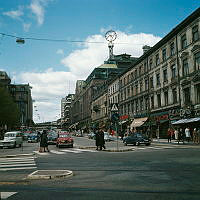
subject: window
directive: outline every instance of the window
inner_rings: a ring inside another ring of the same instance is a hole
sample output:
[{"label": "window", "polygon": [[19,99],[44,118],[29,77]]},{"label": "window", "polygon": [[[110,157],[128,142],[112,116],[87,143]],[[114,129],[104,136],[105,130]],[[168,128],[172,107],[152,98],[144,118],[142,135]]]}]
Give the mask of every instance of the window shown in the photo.
[{"label": "window", "polygon": [[185,76],[189,74],[189,70],[188,59],[187,58],[183,60],[183,76]]},{"label": "window", "polygon": [[139,77],[142,73],[142,66],[140,66],[139,69]]},{"label": "window", "polygon": [[143,98],[141,98],[140,101],[140,110],[143,111]]},{"label": "window", "polygon": [[195,61],[195,70],[199,70],[200,68],[200,52],[199,52],[194,55]]},{"label": "window", "polygon": [[136,68],[135,73],[135,78],[139,77],[138,76],[138,74],[136,73],[138,73]]},{"label": "window", "polygon": [[161,107],[161,95],[159,94],[157,94],[157,101],[158,107]]},{"label": "window", "polygon": [[153,85],[153,77],[150,77],[150,88],[151,88],[155,87]]},{"label": "window", "polygon": [[165,105],[166,107],[168,104],[168,91],[165,91],[164,93]]},{"label": "window", "polygon": [[172,78],[172,79],[176,78],[176,67],[177,66],[173,65],[171,66]]},{"label": "window", "polygon": [[175,47],[174,42],[170,44],[170,54],[172,57],[175,53]]},{"label": "window", "polygon": [[131,108],[133,114],[134,112],[134,102],[132,100],[131,104]]},{"label": "window", "polygon": [[192,36],[193,42],[197,41],[199,39],[198,26],[199,25],[197,25],[193,27],[192,30]]},{"label": "window", "polygon": [[138,104],[138,100],[135,101],[136,107],[136,112],[138,112],[138,108],[139,108]]},{"label": "window", "polygon": [[163,72],[163,78],[164,82],[168,82],[168,80],[167,69],[164,69]]},{"label": "window", "polygon": [[184,49],[187,47],[187,43],[186,34],[185,34],[181,36],[181,48]]},{"label": "window", "polygon": [[151,60],[150,58],[149,65],[149,70],[151,70],[153,66],[152,58]]},{"label": "window", "polygon": [[140,85],[140,92],[144,91],[143,90],[143,84],[141,80]]},{"label": "window", "polygon": [[146,97],[145,100],[145,110],[148,110],[149,100],[148,102],[148,97]]},{"label": "window", "polygon": [[134,94],[138,94],[138,85],[136,83],[135,87],[136,91],[135,89],[136,93]]},{"label": "window", "polygon": [[199,84],[197,85],[196,86],[196,94],[197,102],[195,102],[199,104],[200,102],[200,84]]},{"label": "window", "polygon": [[149,71],[147,69],[147,63],[145,61],[144,66],[144,72],[145,72]]},{"label": "window", "polygon": [[145,82],[145,91],[148,90],[148,79],[146,79]]},{"label": "window", "polygon": [[159,54],[156,54],[156,66],[159,65]]},{"label": "window", "polygon": [[190,104],[191,100],[190,99],[190,88],[188,87],[189,88],[185,88],[184,91],[184,95],[185,103],[186,105]]},{"label": "window", "polygon": [[157,73],[156,76],[157,86],[160,86],[160,73]]},{"label": "window", "polygon": [[166,52],[166,48],[162,50],[162,57],[163,61],[165,61],[167,57]]},{"label": "window", "polygon": [[154,106],[154,96],[151,96],[151,107],[153,110]]},{"label": "window", "polygon": [[172,91],[173,98],[173,102],[174,104],[177,103],[177,91],[175,87]]}]

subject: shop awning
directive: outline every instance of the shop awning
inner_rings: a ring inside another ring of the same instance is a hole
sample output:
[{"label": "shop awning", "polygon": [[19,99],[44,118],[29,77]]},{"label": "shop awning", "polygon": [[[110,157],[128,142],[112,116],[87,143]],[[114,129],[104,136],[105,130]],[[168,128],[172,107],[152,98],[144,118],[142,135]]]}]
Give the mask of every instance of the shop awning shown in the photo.
[{"label": "shop awning", "polygon": [[200,117],[196,117],[198,118],[183,119],[177,121],[172,123],[173,125],[182,124],[194,122],[200,121]]},{"label": "shop awning", "polygon": [[135,127],[139,127],[144,124],[147,120],[149,118],[146,117],[144,118],[139,118],[133,119],[135,120],[131,123],[130,127],[131,125],[131,129]]}]

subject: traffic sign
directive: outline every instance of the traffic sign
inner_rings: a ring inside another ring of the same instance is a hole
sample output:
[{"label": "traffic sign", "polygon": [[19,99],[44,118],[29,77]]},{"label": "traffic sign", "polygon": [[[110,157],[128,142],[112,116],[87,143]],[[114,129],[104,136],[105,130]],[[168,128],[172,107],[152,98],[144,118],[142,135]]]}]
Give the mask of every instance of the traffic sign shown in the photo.
[{"label": "traffic sign", "polygon": [[111,107],[111,111],[118,111],[118,109],[117,104],[114,103]]}]

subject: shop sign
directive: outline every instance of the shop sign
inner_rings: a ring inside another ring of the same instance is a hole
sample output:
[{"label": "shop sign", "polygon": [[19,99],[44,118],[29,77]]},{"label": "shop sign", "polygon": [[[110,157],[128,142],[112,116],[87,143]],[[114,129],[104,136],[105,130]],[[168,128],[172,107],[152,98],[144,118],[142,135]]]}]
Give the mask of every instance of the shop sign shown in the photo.
[{"label": "shop sign", "polygon": [[120,120],[123,120],[128,119],[129,115],[122,115],[121,117],[120,115]]},{"label": "shop sign", "polygon": [[156,118],[156,121],[168,120],[169,118],[168,114],[166,114],[164,115],[154,117]]}]

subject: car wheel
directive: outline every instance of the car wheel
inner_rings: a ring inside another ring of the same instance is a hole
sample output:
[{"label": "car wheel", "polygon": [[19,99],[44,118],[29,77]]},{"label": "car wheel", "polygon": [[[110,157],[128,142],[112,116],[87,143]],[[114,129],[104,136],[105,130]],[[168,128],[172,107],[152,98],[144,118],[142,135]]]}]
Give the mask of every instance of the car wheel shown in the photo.
[{"label": "car wheel", "polygon": [[136,142],[136,145],[139,146],[141,144],[138,142]]},{"label": "car wheel", "polygon": [[71,148],[73,148],[73,144],[72,143]]},{"label": "car wheel", "polygon": [[151,145],[149,144],[151,143],[148,143],[144,145],[148,146]]},{"label": "car wheel", "polygon": [[134,146],[136,146],[136,143],[133,143]]},{"label": "car wheel", "polygon": [[15,141],[13,148],[16,148],[16,143]]}]

